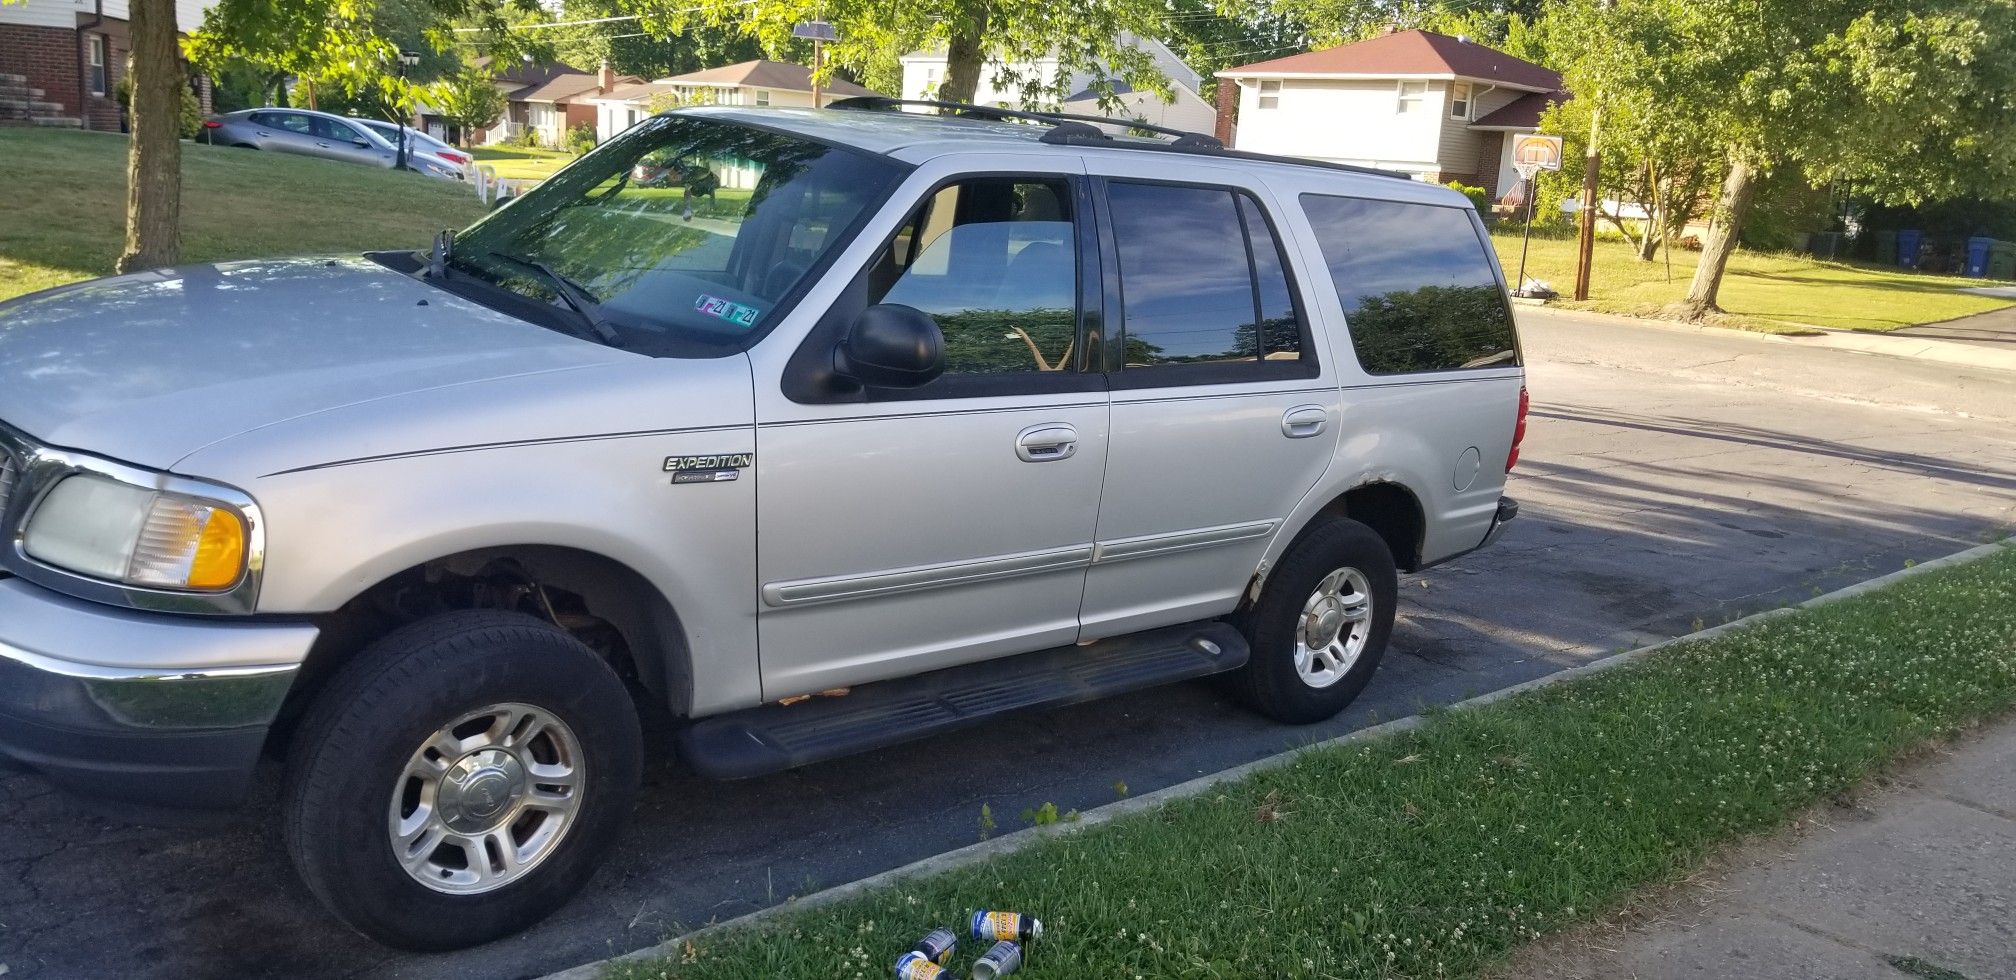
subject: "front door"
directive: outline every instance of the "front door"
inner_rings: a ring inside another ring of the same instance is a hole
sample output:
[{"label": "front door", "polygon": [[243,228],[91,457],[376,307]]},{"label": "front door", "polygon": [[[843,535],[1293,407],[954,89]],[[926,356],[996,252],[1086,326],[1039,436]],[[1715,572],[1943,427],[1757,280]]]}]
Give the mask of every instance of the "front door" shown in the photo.
[{"label": "front door", "polygon": [[1094,639],[1230,613],[1251,580],[1271,539],[1331,463],[1340,433],[1340,391],[1313,344],[1290,249],[1283,249],[1275,200],[1263,183],[1221,167],[1172,164],[1157,171],[1175,180],[1096,178],[1103,202],[1105,270],[1120,315],[1108,321],[1112,434],[1097,539],[1083,610],[1084,638]]},{"label": "front door", "polygon": [[[897,230],[872,241],[875,253],[821,324],[796,349],[781,392],[758,392],[759,624],[764,698],[770,700],[1074,642],[1086,571],[1091,560],[1108,436],[1105,379],[1087,369],[1085,293],[1096,281],[1086,188],[1077,174],[1022,172],[937,178],[920,171],[904,189],[915,201]],[[919,389],[846,394],[794,389],[793,372],[831,366],[833,345],[860,309],[882,303],[909,305],[932,315],[944,331],[946,374]]]},{"label": "front door", "polygon": [[330,159],[354,163],[382,165],[384,154],[375,142],[357,127],[341,121],[313,116],[315,143],[318,154]]}]

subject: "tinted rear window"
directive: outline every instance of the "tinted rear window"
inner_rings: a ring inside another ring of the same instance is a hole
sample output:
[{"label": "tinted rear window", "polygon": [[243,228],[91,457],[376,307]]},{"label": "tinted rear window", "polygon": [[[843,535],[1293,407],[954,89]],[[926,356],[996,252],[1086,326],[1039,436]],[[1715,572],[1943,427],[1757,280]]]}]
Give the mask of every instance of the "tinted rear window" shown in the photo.
[{"label": "tinted rear window", "polygon": [[1304,193],[1300,199],[1315,234],[1343,308],[1357,357],[1368,374],[1385,375],[1510,366],[1519,364],[1510,308],[1467,209]]}]

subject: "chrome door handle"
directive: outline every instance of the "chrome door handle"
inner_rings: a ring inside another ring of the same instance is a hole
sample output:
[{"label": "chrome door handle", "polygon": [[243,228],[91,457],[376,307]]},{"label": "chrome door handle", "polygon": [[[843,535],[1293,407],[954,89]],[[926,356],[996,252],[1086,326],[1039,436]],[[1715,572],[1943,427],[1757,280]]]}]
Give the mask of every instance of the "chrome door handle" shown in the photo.
[{"label": "chrome door handle", "polygon": [[1016,452],[1019,459],[1028,462],[1045,462],[1066,459],[1074,455],[1077,444],[1076,428],[1068,424],[1054,423],[1034,426],[1021,430],[1016,440]]},{"label": "chrome door handle", "polygon": [[1281,426],[1283,434],[1289,438],[1306,438],[1315,436],[1326,430],[1330,412],[1325,407],[1316,405],[1300,405],[1288,409],[1282,416]]}]

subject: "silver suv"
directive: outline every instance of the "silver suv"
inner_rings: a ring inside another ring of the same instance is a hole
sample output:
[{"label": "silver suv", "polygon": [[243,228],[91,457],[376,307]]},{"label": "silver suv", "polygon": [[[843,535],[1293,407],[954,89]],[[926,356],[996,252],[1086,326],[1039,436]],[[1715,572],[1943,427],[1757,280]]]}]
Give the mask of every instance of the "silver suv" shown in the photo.
[{"label": "silver suv", "polygon": [[1358,695],[1380,661],[1396,611],[1396,577],[1488,544],[1517,510],[1501,493],[1524,427],[1524,381],[1503,279],[1475,210],[1456,192],[1383,173],[1227,152],[1205,137],[1115,136],[1079,121],[973,109],[937,117],[866,99],[822,111],[696,108],[651,118],[430,251],[192,266],[62,286],[0,308],[0,751],[128,814],[238,805],[263,755],[285,759],[284,839],[307,885],[354,928],[396,947],[439,950],[486,941],[538,921],[583,885],[627,818],[647,743],[639,717],[669,716],[648,745],[722,779],[756,776],[1030,710],[1211,674],[1256,711],[1289,724],[1328,719]]}]

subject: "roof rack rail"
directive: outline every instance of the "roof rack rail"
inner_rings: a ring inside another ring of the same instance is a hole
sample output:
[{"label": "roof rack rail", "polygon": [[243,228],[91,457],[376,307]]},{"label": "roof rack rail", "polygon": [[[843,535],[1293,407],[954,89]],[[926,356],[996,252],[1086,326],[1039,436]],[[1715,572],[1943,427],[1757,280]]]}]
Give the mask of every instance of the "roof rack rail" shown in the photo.
[{"label": "roof rack rail", "polygon": [[[844,98],[827,104],[826,109],[858,111],[890,111],[912,106],[951,110],[960,117],[1006,121],[1012,120],[1054,123],[1053,127],[1040,138],[1043,142],[1056,145],[1089,145],[1123,149],[1201,154],[1251,161],[1293,165],[1412,181],[1412,177],[1403,173],[1371,167],[1229,149],[1214,136],[1119,118],[1033,110],[1010,109],[947,101],[902,99],[888,96],[873,95]],[[1117,140],[1091,123],[1118,126],[1174,137],[1168,142]]]},{"label": "roof rack rail", "polygon": [[901,99],[887,96],[855,96],[828,103],[827,109],[871,111],[887,111],[912,106],[954,110],[956,115],[967,117],[1057,123],[1043,138],[1044,142],[1059,143],[1113,142],[1109,135],[1089,124],[1110,125],[1172,137],[1171,146],[1200,149],[1223,149],[1222,142],[1209,135],[1122,118],[1036,110],[1021,110],[946,101]]}]

